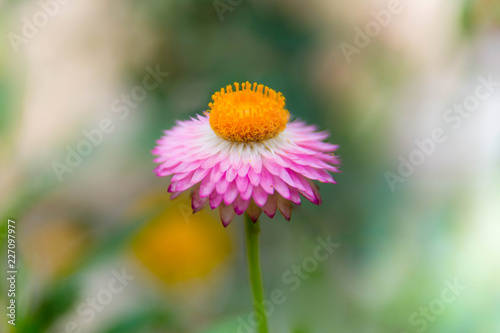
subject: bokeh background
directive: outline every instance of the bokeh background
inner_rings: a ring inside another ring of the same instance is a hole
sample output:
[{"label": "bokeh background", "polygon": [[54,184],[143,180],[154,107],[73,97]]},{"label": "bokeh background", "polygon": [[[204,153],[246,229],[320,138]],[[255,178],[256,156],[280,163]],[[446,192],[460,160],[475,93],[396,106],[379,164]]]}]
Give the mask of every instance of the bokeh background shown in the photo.
[{"label": "bokeh background", "polygon": [[[330,141],[339,145],[343,172],[336,175],[338,185],[319,185],[325,203],[319,207],[307,202],[294,209],[292,220],[262,218],[261,247],[265,289],[285,291],[286,301],[275,306],[270,317],[271,332],[315,333],[463,332],[500,333],[500,98],[499,87],[454,129],[443,118],[449,108],[473,95],[481,77],[500,81],[500,4],[492,0],[401,0],[401,10],[348,60],[342,52],[341,43],[355,45],[356,31],[374,20],[373,11],[386,10],[391,1],[373,0],[341,1],[247,0],[233,1],[169,0],[39,1],[1,0],[0,13],[0,154],[1,332],[198,332],[202,333],[251,332],[243,323],[252,311],[244,253],[242,217],[224,230],[215,211],[206,210],[191,216],[188,196],[169,201],[167,180],[154,176],[151,150],[162,133],[176,122],[206,110],[213,92],[236,81],[259,82],[285,94],[290,113],[331,133]],[[6,219],[17,221],[17,326],[6,324]],[[409,175],[391,189],[386,172],[397,174],[400,161],[418,148],[414,141],[430,138],[435,128],[442,128],[448,137]],[[76,148],[105,119],[111,119],[113,128],[60,178],[54,170],[54,162],[65,163],[69,150]],[[314,254],[319,239],[329,238],[340,245],[292,290],[288,272]],[[150,68],[168,72],[156,88],[149,90],[143,100],[117,113],[117,101],[141,83]],[[450,283],[462,286],[451,290],[456,297],[449,301]],[[36,18],[38,26],[27,26]]]}]

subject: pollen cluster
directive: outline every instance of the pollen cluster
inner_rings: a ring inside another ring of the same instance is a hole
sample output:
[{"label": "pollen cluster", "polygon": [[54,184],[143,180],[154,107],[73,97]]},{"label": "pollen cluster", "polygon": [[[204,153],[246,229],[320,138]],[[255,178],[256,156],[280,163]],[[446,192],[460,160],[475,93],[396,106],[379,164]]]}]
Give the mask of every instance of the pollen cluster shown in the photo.
[{"label": "pollen cluster", "polygon": [[211,127],[217,135],[227,140],[239,142],[260,142],[274,137],[284,130],[289,119],[289,113],[285,108],[285,99],[282,94],[261,84],[245,82],[247,83],[234,83],[234,87],[229,85],[212,95],[213,102],[209,103],[209,119]]}]

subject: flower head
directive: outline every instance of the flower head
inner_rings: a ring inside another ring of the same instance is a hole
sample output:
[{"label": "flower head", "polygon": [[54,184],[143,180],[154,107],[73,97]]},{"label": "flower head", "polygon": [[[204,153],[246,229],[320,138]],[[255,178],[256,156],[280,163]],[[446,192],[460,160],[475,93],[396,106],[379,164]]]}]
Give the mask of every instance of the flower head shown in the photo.
[{"label": "flower head", "polygon": [[246,212],[255,222],[263,210],[271,219],[278,208],[288,221],[291,216],[292,203],[300,205],[300,194],[317,205],[322,202],[314,180],[329,183],[336,183],[329,172],[338,172],[339,159],[332,153],[339,147],[322,141],[329,136],[324,132],[316,132],[316,128],[297,120],[289,123],[289,113],[285,108],[285,99],[282,94],[262,85],[246,83],[224,87],[212,96],[213,102],[209,104],[210,110],[187,121],[180,121],[159,140],[152,153],[158,156],[154,161],[159,164],[154,171],[159,176],[172,176],[168,191],[172,193],[172,199],[188,189],[192,189],[192,206],[194,213],[209,204],[212,209],[219,208],[220,216],[225,227],[229,224],[236,214],[240,215]]}]

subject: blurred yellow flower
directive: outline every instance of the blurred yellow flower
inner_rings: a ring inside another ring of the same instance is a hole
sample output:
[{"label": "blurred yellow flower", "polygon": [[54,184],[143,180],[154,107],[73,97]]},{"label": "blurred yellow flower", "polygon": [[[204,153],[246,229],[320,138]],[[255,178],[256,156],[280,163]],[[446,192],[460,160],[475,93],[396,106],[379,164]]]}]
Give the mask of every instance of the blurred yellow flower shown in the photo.
[{"label": "blurred yellow flower", "polygon": [[221,263],[227,258],[231,250],[231,243],[227,231],[220,227],[220,223],[209,214],[200,212],[193,215],[191,208],[186,201],[180,200],[174,202],[158,217],[149,222],[138,234],[133,241],[132,248],[137,258],[155,275],[168,285],[208,275]]}]

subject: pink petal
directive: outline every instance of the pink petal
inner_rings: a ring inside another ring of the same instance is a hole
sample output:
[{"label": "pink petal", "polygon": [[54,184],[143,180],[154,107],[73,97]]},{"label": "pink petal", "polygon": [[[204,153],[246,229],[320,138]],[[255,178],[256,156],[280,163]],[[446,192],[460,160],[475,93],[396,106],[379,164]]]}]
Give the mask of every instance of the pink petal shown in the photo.
[{"label": "pink petal", "polygon": [[289,221],[290,221],[292,208],[292,203],[288,200],[287,200],[280,196],[278,196],[278,199],[277,204],[278,208],[284,217]]},{"label": "pink petal", "polygon": [[227,170],[231,167],[231,162],[228,156],[224,156],[220,163],[220,167],[221,171],[225,172]]},{"label": "pink petal", "polygon": [[229,153],[229,159],[231,163],[231,164],[235,169],[239,169],[240,166],[242,161],[241,160],[241,152],[242,146],[237,144],[234,144]]},{"label": "pink petal", "polygon": [[263,159],[263,165],[267,171],[269,171],[270,174],[275,175],[279,175],[281,167],[276,163],[273,162],[268,159]]},{"label": "pink petal", "polygon": [[228,206],[223,203],[219,206],[219,212],[222,223],[225,226],[223,227],[227,227],[230,223],[236,214],[234,208],[233,210],[233,206]]},{"label": "pink petal", "polygon": [[176,184],[174,190],[175,191],[184,191],[188,189],[194,185],[195,184],[191,183],[191,177],[187,177],[177,182],[173,182],[172,184]]},{"label": "pink petal", "polygon": [[279,177],[287,184],[291,186],[293,186],[295,185],[289,173],[286,168],[281,168],[280,172],[279,173]]},{"label": "pink petal", "polygon": [[243,200],[249,200],[251,198],[253,191],[254,187],[253,186],[249,184],[247,187],[246,191],[242,193],[240,191],[240,195]]},{"label": "pink petal", "polygon": [[260,173],[256,173],[254,169],[252,168],[250,168],[248,172],[248,177],[249,179],[251,184],[255,186],[258,186],[260,182],[260,177],[261,179]]},{"label": "pink petal", "polygon": [[207,175],[203,180],[201,183],[199,193],[201,197],[206,197],[210,195],[214,190],[216,183],[211,181],[210,178],[211,177]]},{"label": "pink petal", "polygon": [[322,203],[322,200],[320,195],[318,186],[311,180],[307,180],[311,187],[314,192],[314,194],[317,199],[317,203],[318,205]]},{"label": "pink petal", "polygon": [[223,177],[216,183],[215,187],[218,194],[224,194],[226,191],[229,185],[229,182]]},{"label": "pink petal", "polygon": [[260,182],[260,186],[269,194],[273,194],[274,192],[274,187],[272,175],[264,168],[263,168],[261,173]]},{"label": "pink petal", "polygon": [[301,192],[305,192],[309,197],[314,197],[314,191],[311,187],[310,183],[308,182],[306,178],[299,174],[297,176],[299,179],[303,187],[303,191]]},{"label": "pink petal", "polygon": [[232,182],[236,177],[238,173],[236,169],[232,167],[227,170],[225,176],[226,174],[226,179],[228,182]]},{"label": "pink petal", "polygon": [[214,209],[218,207],[221,203],[223,200],[224,196],[214,191],[209,197],[210,205],[211,208]]},{"label": "pink petal", "polygon": [[240,215],[244,213],[247,209],[250,203],[250,200],[243,200],[239,195],[234,202],[233,205],[236,214]]},{"label": "pink petal", "polygon": [[168,168],[175,167],[180,164],[180,161],[175,159],[168,159],[168,160],[161,164],[159,167],[167,169],[165,168]]},{"label": "pink petal", "polygon": [[319,180],[324,183],[330,183],[337,184],[331,175],[331,174],[324,170],[320,169],[321,170],[317,170],[319,174],[321,177]]},{"label": "pink petal", "polygon": [[282,196],[287,199],[290,199],[290,193],[288,185],[282,180],[277,176],[273,176],[274,189]]},{"label": "pink petal", "polygon": [[321,197],[319,193],[319,190],[316,184],[311,180],[304,180],[308,183],[308,187],[311,192],[307,192],[299,190],[300,194],[301,194],[310,201],[315,204],[318,205],[322,203]]},{"label": "pink petal", "polygon": [[170,197],[170,200],[172,200],[176,198],[182,194],[183,193],[185,192],[182,191],[178,191],[180,192],[173,192]]},{"label": "pink petal", "polygon": [[249,183],[249,180],[247,176],[242,177],[238,175],[235,180],[238,190],[241,193],[245,192],[247,188]]},{"label": "pink petal", "polygon": [[207,169],[213,168],[218,162],[221,159],[220,154],[216,154],[206,159],[201,166],[202,168]]},{"label": "pink petal", "polygon": [[227,205],[231,205],[234,201],[236,198],[238,194],[238,190],[236,185],[233,181],[232,183],[230,183],[224,195],[224,203]]},{"label": "pink petal", "polygon": [[211,172],[210,179],[211,181],[216,182],[220,180],[220,179],[224,174],[224,173],[220,168],[220,164],[218,164],[213,167]]},{"label": "pink petal", "polygon": [[309,195],[309,194],[303,191],[299,190],[299,193],[305,197],[307,199],[313,203],[318,205],[319,203],[319,199],[317,197]]},{"label": "pink petal", "polygon": [[291,186],[292,186],[297,189],[302,190],[304,190],[305,189],[300,180],[298,176],[295,171],[289,170],[288,171],[288,172],[293,182]]},{"label": "pink petal", "polygon": [[256,205],[254,201],[252,200],[249,205],[248,210],[247,208],[246,212],[253,222],[256,222],[260,216],[262,212],[262,209]]},{"label": "pink petal", "polygon": [[210,169],[208,169],[198,168],[194,173],[191,180],[192,182],[197,183],[203,180],[205,177],[210,171]]},{"label": "pink petal", "polygon": [[246,177],[250,169],[250,164],[247,162],[243,162],[241,166],[239,167],[238,171],[238,175],[241,177]]},{"label": "pink petal", "polygon": [[258,174],[260,174],[262,169],[262,159],[260,155],[256,154],[252,154],[252,156],[249,162],[251,168]]},{"label": "pink petal", "polygon": [[300,195],[298,191],[294,188],[289,188],[290,194],[290,201],[297,205],[300,205],[301,203]]},{"label": "pink petal", "polygon": [[201,165],[204,161],[200,160],[201,161],[190,162],[192,161],[184,162],[180,163],[178,166],[173,169],[173,171],[174,173],[185,172],[193,171],[200,167]]},{"label": "pink petal", "polygon": [[276,212],[277,206],[278,195],[276,194],[268,196],[268,198],[265,205],[262,208],[265,213],[271,218],[273,218]]},{"label": "pink petal", "polygon": [[208,202],[209,197],[203,197],[205,198],[200,197],[199,192],[199,191],[195,189],[192,194],[192,201],[191,205],[193,210],[193,213],[195,213],[201,210]]},{"label": "pink petal", "polygon": [[257,205],[257,206],[262,207],[265,205],[268,195],[259,185],[258,187],[254,188],[253,195],[252,195],[254,200]]},{"label": "pink petal", "polygon": [[195,173],[193,172],[187,172],[185,173],[178,173],[173,175],[171,179],[172,182],[177,182],[184,179],[189,176],[190,178]]}]

